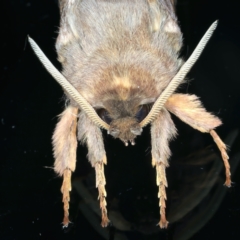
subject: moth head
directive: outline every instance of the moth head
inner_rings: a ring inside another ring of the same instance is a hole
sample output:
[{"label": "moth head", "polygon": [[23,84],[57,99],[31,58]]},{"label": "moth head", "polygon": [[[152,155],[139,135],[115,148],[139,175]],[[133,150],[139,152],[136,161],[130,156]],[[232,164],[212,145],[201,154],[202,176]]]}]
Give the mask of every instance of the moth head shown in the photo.
[{"label": "moth head", "polygon": [[129,142],[133,145],[135,144],[135,138],[142,133],[142,127],[140,124],[143,119],[147,116],[151,108],[151,104],[141,104],[141,101],[136,100],[124,101],[110,100],[105,102],[106,108],[101,108],[96,110],[100,118],[109,125],[107,132],[115,138],[119,138],[127,147]]}]

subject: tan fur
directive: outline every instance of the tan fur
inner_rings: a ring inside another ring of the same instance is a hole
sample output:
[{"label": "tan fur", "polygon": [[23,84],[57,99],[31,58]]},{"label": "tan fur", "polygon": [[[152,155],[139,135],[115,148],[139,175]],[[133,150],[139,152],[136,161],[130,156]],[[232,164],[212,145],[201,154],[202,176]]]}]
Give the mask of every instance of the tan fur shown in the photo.
[{"label": "tan fur", "polygon": [[76,170],[75,169],[76,161],[76,155],[77,141],[76,134],[77,124],[77,120],[78,108],[77,108],[70,106],[65,109],[65,110],[60,116],[60,120],[57,125],[53,135],[53,146],[55,161],[54,165],[54,169],[59,175],[63,175],[63,173],[65,169],[69,169],[72,171]]},{"label": "tan fur", "polygon": [[113,88],[115,88],[116,89],[120,99],[123,100],[127,100],[125,99],[129,98],[130,89],[132,85],[128,77],[122,77],[114,76],[113,79]]},{"label": "tan fur", "polygon": [[150,30],[154,32],[158,31],[160,27],[161,20],[161,16],[160,9],[156,0],[148,0],[149,4],[149,6],[151,13],[151,21],[153,23],[149,26],[151,26]]},{"label": "tan fur", "polygon": [[181,119],[181,120],[189,125],[194,128],[202,132],[208,132],[222,124],[221,120],[215,116],[205,110],[205,109],[202,105],[199,99],[196,95],[178,94],[173,94],[167,101],[165,105],[166,108],[171,112]]}]

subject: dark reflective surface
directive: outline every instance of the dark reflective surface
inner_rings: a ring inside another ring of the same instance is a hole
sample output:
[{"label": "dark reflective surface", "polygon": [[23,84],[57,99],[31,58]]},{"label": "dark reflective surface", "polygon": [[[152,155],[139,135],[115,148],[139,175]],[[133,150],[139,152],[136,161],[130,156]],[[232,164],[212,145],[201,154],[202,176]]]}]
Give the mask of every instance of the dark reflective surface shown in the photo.
[{"label": "dark reflective surface", "polygon": [[4,0],[2,8],[5,19],[2,23],[1,54],[3,59],[0,82],[0,151],[0,239],[142,239],[214,239],[218,238],[239,239],[240,207],[240,149],[239,125],[240,119],[240,44],[239,10],[236,1],[221,1],[179,0],[177,9],[181,28],[184,34],[185,46],[182,55],[187,58],[212,22],[219,18],[219,25],[212,39],[201,57],[188,76],[188,82],[179,89],[183,93],[193,93],[198,95],[207,109],[220,117],[225,123],[216,130],[222,138],[232,148],[229,153],[232,172],[233,187],[229,189],[223,186],[224,180],[224,171],[219,152],[209,135],[197,132],[173,117],[177,127],[179,135],[177,139],[171,143],[172,155],[167,173],[169,185],[168,189],[167,214],[170,224],[168,230],[160,230],[156,226],[159,216],[155,170],[151,166],[151,152],[149,128],[144,129],[142,136],[136,139],[136,146],[125,147],[122,142],[113,139],[104,133],[108,164],[105,169],[107,182],[108,208],[112,225],[105,230],[100,227],[99,209],[94,181],[94,172],[86,158],[87,150],[83,147],[78,147],[78,160],[77,169],[73,177],[73,185],[70,214],[73,223],[68,229],[62,230],[61,225],[63,215],[60,189],[61,180],[52,170],[53,161],[51,145],[51,136],[57,121],[57,115],[61,113],[65,103],[62,90],[41,65],[26,42],[27,33],[35,40],[55,65],[61,69],[56,59],[54,44],[57,35],[59,16],[56,2],[47,0],[29,1],[10,1]]}]

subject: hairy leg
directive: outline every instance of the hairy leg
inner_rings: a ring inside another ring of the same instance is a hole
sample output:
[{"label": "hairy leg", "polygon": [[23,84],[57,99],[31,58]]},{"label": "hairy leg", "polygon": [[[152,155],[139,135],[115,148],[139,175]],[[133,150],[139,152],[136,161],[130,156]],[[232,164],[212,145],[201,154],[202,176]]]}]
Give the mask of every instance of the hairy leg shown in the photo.
[{"label": "hairy leg", "polygon": [[183,94],[173,94],[167,101],[165,105],[167,109],[178,117],[184,122],[188,124],[192,127],[202,132],[206,132],[210,133],[218,147],[221,153],[226,171],[226,178],[225,185],[229,187],[231,186],[231,179],[230,166],[228,160],[229,158],[226,151],[227,148],[220,138],[214,130],[217,127],[222,124],[221,120],[215,116],[205,110],[205,109],[202,105],[197,96],[193,95]]},{"label": "hairy leg", "polygon": [[82,142],[87,144],[88,150],[88,158],[91,164],[95,169],[96,177],[96,187],[98,188],[100,205],[102,216],[102,220],[101,224],[104,228],[105,227],[109,224],[109,220],[107,215],[106,200],[106,191],[105,187],[106,183],[104,172],[104,164],[106,164],[106,155],[104,147],[102,135],[101,131],[98,126],[94,124],[87,118],[85,114],[81,112],[79,116],[78,131],[78,139]]},{"label": "hairy leg", "polygon": [[159,224],[160,228],[167,228],[168,224],[166,217],[165,211],[166,205],[165,200],[167,199],[166,194],[167,181],[166,176],[165,169],[169,166],[168,162],[168,158],[169,158],[171,154],[168,143],[175,136],[177,132],[174,124],[168,111],[164,108],[163,108],[156,120],[152,124],[151,128],[152,148],[152,165],[156,167],[156,181],[159,188],[158,194],[161,218]]},{"label": "hairy leg", "polygon": [[60,116],[60,119],[57,125],[52,138],[53,142],[54,157],[55,157],[54,169],[61,177],[63,174],[63,183],[61,189],[63,196],[64,212],[63,227],[67,227],[69,223],[69,206],[70,196],[69,192],[71,191],[71,173],[75,170],[76,162],[76,156],[77,140],[76,136],[77,122],[78,108],[70,106],[68,106]]}]

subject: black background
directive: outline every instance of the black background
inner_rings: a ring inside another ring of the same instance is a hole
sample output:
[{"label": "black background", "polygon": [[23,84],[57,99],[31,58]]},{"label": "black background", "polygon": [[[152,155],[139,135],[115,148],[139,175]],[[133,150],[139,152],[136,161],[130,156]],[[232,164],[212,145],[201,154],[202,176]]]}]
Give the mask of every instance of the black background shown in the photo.
[{"label": "black background", "polygon": [[[62,206],[60,189],[61,180],[52,169],[54,159],[52,155],[51,136],[57,121],[57,115],[61,113],[65,104],[62,90],[41,65],[27,42],[28,34],[36,41],[55,66],[61,68],[57,60],[54,46],[59,24],[59,14],[57,1],[49,0],[3,0],[1,10],[1,45],[0,112],[0,215],[0,239],[103,239],[77,209],[78,203],[83,201],[73,189],[72,195],[71,218],[74,223],[67,231],[61,229],[62,213]],[[212,191],[190,212],[183,219],[170,223],[168,230],[158,230],[156,226],[158,217],[157,189],[155,185],[155,170],[151,168],[151,157],[149,128],[145,129],[142,137],[138,139],[135,147],[126,147],[118,140],[114,140],[104,135],[108,161],[106,168],[108,203],[110,210],[117,199],[119,204],[118,211],[135,226],[130,232],[119,231],[113,224],[108,230],[109,239],[113,239],[118,232],[128,239],[180,239],[180,234],[183,239],[214,239],[219,238],[240,239],[240,168],[235,168],[232,176],[233,188],[227,189],[222,186],[225,195],[217,210],[209,220],[205,222],[208,212],[198,218],[192,225],[201,226],[191,237],[187,237],[189,229],[185,227],[191,216],[198,216],[211,197]],[[213,21],[219,20],[218,28],[201,57],[189,74],[187,83],[179,90],[184,93],[194,93],[200,97],[205,107],[223,120],[223,125],[216,130],[224,141],[230,134],[237,135],[229,153],[231,164],[239,162],[240,139],[238,134],[240,115],[240,44],[240,33],[239,8],[236,0],[179,0],[177,7],[179,23],[184,35],[184,47],[182,54],[185,59],[189,56],[204,33]],[[170,145],[173,153],[167,173],[169,183],[167,208],[170,214],[173,205],[174,191],[180,191],[188,173],[193,177],[185,181],[194,185],[195,168],[178,164],[179,159],[186,159],[189,154],[194,154],[189,159],[204,159],[213,152],[219,158],[219,153],[210,136],[197,132],[173,117],[178,129],[179,137]],[[77,169],[72,179],[84,181],[93,171],[86,158],[87,150],[83,147],[79,147]],[[153,210],[157,209],[147,224],[153,225],[149,230],[143,231],[146,221],[143,217]],[[224,182],[224,171],[219,171],[219,180],[214,186],[221,186]],[[179,201],[187,200],[184,206],[189,205],[188,201],[189,190]],[[139,204],[135,201],[142,199],[153,199]],[[199,196],[195,196],[189,200],[194,202]],[[203,164],[206,173],[209,168]],[[136,204],[137,210],[133,210]]]}]

